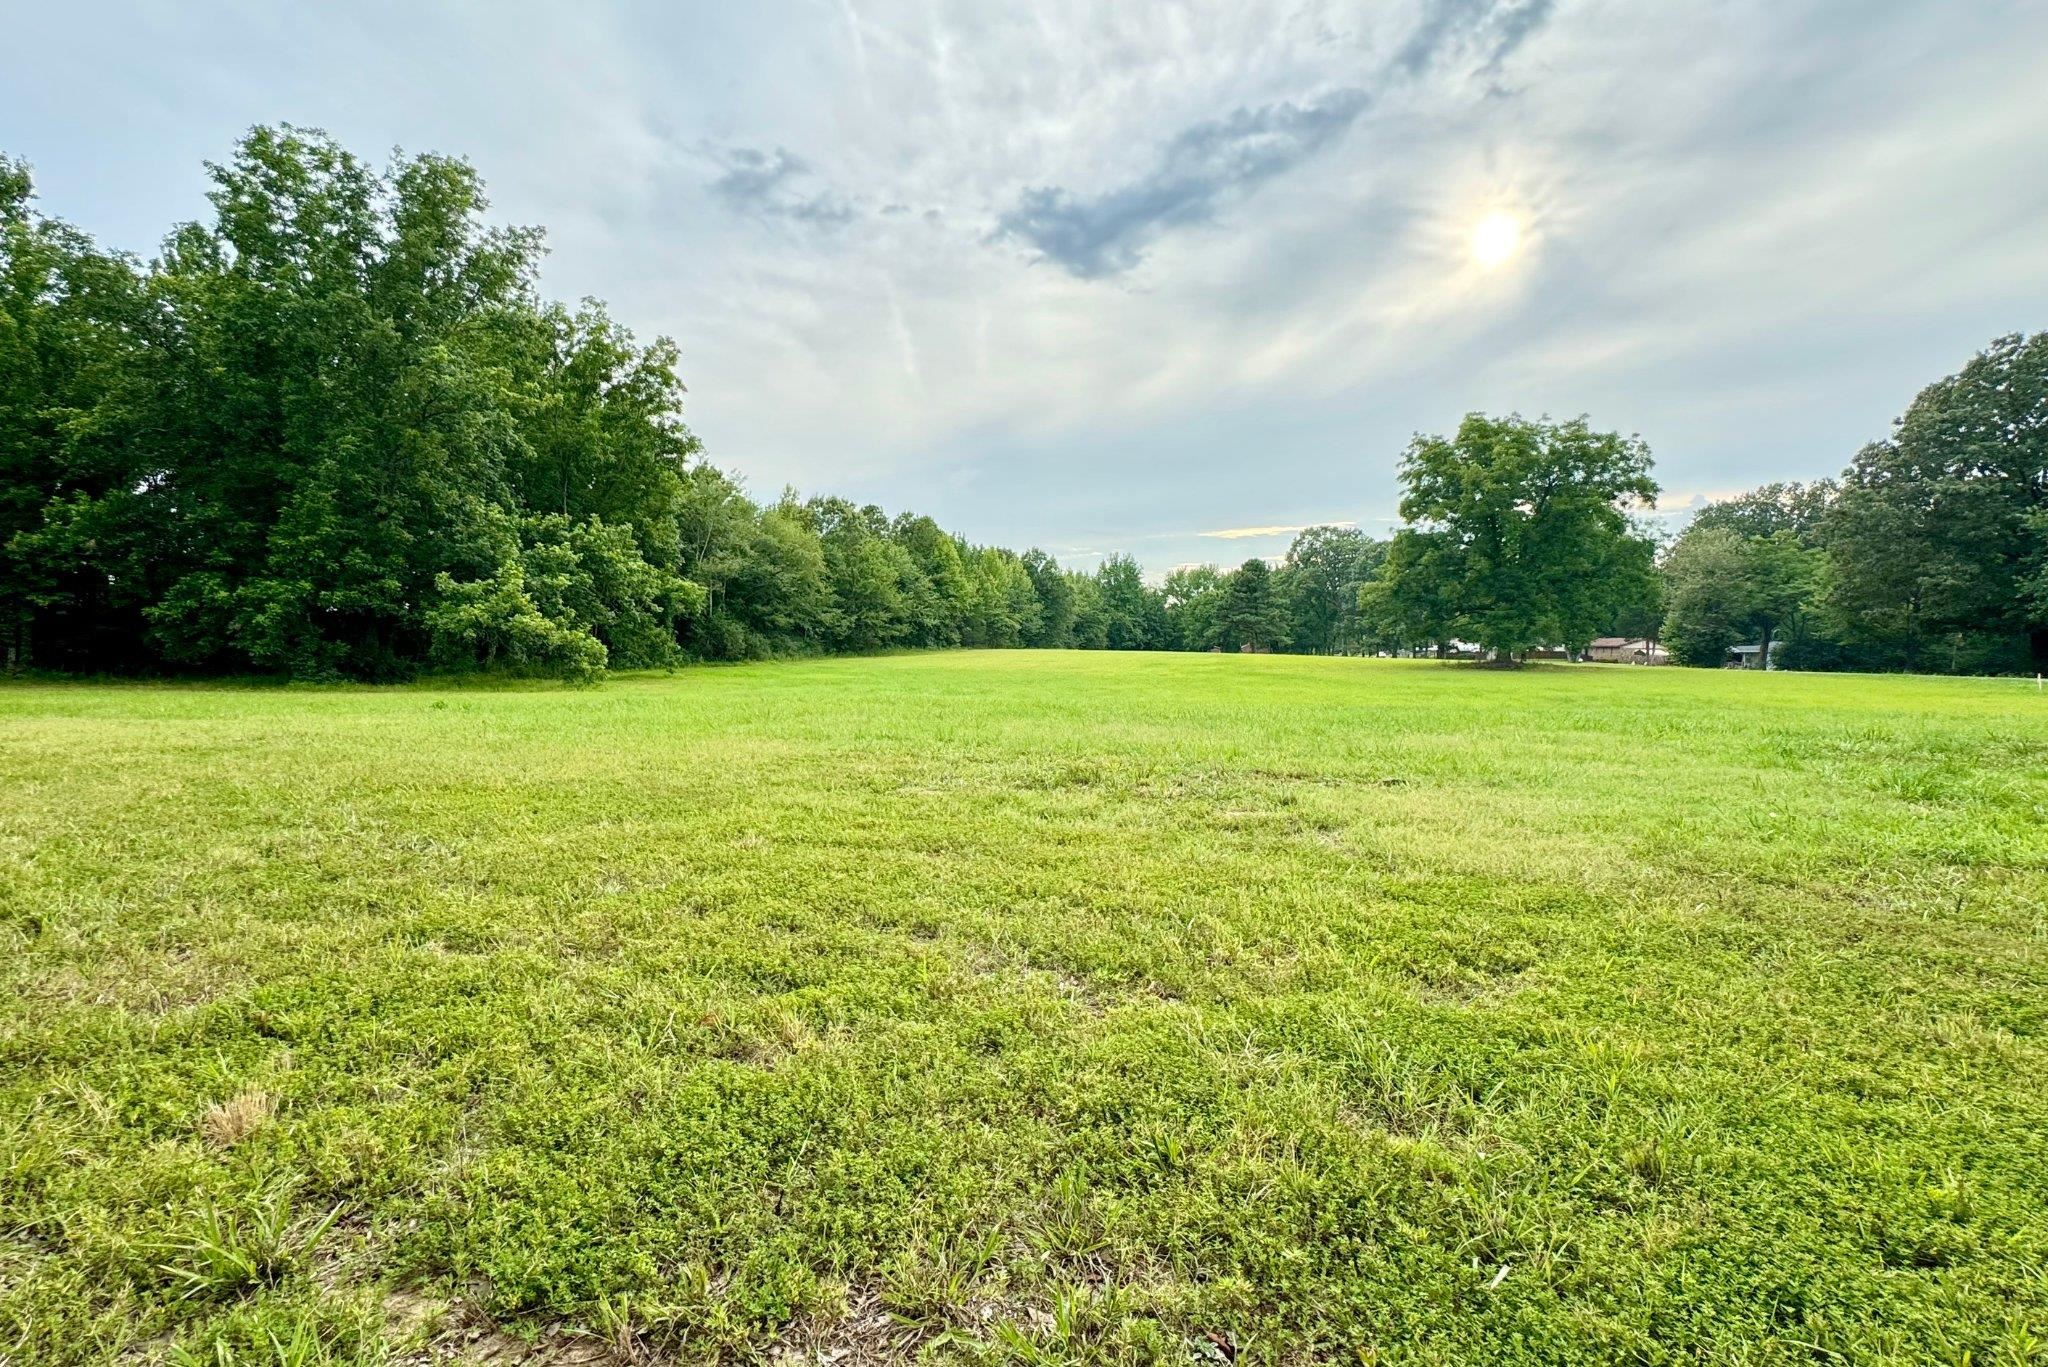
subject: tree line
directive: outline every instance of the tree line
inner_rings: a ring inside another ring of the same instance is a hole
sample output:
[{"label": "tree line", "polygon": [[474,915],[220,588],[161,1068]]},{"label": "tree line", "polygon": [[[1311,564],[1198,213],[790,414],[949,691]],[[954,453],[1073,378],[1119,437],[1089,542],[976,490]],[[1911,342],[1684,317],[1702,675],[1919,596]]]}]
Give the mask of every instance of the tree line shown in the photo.
[{"label": "tree line", "polygon": [[269,671],[301,678],[395,679],[423,670],[508,669],[576,676],[697,659],[959,645],[1107,648],[1340,647],[1364,538],[1340,531],[1303,538],[1300,593],[1276,584],[1263,561],[1230,576],[1199,568],[1149,587],[1133,559],[1113,556],[1091,574],[1065,569],[1043,552],[974,545],[923,517],[821,496],[757,502],[703,456],[685,423],[673,342],[640,343],[594,300],[572,308],[539,297],[540,234],[488,225],[482,184],[467,163],[439,156],[402,157],[378,172],[321,133],[287,127],[254,129],[210,175],[211,221],[177,226],[149,264],[102,249],[77,229],[37,211],[26,166],[0,159],[0,650],[8,667],[76,672]]},{"label": "tree line", "polygon": [[1405,527],[1386,541],[1337,525],[1305,529],[1279,564],[1181,567],[1153,585],[1127,555],[1081,573],[1043,553],[972,544],[924,516],[792,492],[761,502],[707,460],[684,422],[675,344],[639,341],[593,300],[571,308],[539,295],[540,233],[489,225],[482,183],[467,162],[402,155],[379,171],[314,130],[256,128],[210,173],[211,220],[177,226],[150,263],[108,250],[35,206],[27,167],[0,157],[0,657],[8,667],[84,673],[271,672],[302,678],[398,679],[426,670],[513,670],[578,678],[680,661],[953,645],[1366,653],[1479,641],[1501,656],[1616,632],[1665,636],[1681,659],[1715,663],[1732,636],[1777,632],[1801,667],[2002,668],[2043,649],[2042,379],[2048,339],[2008,339],[1918,400],[1892,440],[1866,451],[1841,482],[1770,488],[1706,510],[1664,555],[1638,514],[1656,495],[1643,443],[1573,423],[1470,416],[1451,438],[1418,437],[1403,461]]},{"label": "tree line", "polygon": [[1737,638],[1758,643],[1787,668],[1972,673],[2048,673],[2048,333],[2005,336],[1917,396],[1887,439],[1865,446],[1839,479],[1769,485],[1706,507],[1676,540],[1663,561],[1668,599],[1663,635],[1675,659],[1687,664],[1716,664]]},{"label": "tree line", "polygon": [[1598,634],[1660,640],[1678,664],[1720,667],[1737,644],[1751,645],[1754,661],[1792,669],[1996,673],[2048,672],[2048,334],[2005,336],[1916,397],[1887,439],[1867,445],[1838,479],[1768,485],[1707,504],[1668,545],[1641,514],[1655,503],[1649,453],[1639,440],[1590,430],[1583,419],[1561,424],[1471,414],[1452,438],[1417,437],[1402,463],[1403,518],[1378,574],[1360,593],[1365,635],[1408,643],[1470,641],[1500,660],[1543,644],[1579,651]]}]

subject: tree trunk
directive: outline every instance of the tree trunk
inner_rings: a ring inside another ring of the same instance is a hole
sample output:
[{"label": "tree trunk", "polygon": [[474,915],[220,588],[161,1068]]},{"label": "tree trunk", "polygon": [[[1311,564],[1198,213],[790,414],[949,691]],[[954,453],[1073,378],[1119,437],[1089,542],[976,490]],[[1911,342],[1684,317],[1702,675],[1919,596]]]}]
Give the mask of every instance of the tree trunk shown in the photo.
[{"label": "tree trunk", "polygon": [[1773,633],[1770,627],[1766,626],[1761,633],[1758,663],[1757,668],[1766,671],[1771,670],[1770,655]]}]

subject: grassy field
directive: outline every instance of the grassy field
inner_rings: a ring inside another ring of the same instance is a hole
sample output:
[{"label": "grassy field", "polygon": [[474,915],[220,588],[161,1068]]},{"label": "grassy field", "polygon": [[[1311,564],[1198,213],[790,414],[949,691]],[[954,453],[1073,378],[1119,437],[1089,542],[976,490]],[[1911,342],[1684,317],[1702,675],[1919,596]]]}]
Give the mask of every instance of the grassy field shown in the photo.
[{"label": "grassy field", "polygon": [[689,1361],[2017,1363],[2048,1360],[2048,711],[2032,683],[1554,667],[1511,674],[1432,664],[1263,657],[961,653],[686,671],[587,689],[0,687],[0,1359],[11,1363]]}]

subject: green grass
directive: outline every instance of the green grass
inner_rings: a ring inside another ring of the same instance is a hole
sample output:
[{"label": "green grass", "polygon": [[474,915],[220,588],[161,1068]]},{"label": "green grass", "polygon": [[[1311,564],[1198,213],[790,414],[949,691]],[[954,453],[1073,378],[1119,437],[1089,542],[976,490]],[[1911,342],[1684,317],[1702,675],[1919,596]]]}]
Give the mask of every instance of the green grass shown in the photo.
[{"label": "green grass", "polygon": [[0,1351],[9,1363],[515,1360],[525,1340],[547,1361],[775,1360],[878,1361],[2005,1363],[2048,1360],[2048,708],[2031,683],[1554,667],[1508,674],[1436,664],[1263,657],[962,653],[695,670],[587,689],[0,687]]}]

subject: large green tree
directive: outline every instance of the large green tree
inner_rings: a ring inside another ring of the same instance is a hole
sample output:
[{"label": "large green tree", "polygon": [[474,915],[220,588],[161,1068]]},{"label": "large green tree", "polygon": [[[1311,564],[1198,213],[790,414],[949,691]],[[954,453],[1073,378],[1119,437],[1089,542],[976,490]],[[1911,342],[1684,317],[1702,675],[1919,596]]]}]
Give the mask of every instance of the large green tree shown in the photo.
[{"label": "large green tree", "polygon": [[1386,545],[1352,527],[1312,526],[1295,535],[1279,574],[1280,590],[1289,607],[1289,639],[1293,650],[1322,654],[1350,652],[1360,645],[1359,589],[1375,575],[1386,554]]},{"label": "large green tree", "polygon": [[1218,620],[1226,577],[1213,565],[1179,566],[1168,573],[1164,581],[1162,598],[1171,649],[1203,651],[1222,645]]},{"label": "large green tree", "polygon": [[1071,633],[1073,647],[1084,649],[1109,649],[1109,616],[1103,602],[1101,587],[1096,575],[1074,570],[1065,572],[1073,614]]},{"label": "large green tree", "polygon": [[985,643],[989,632],[981,586],[977,583],[963,546],[927,515],[899,514],[890,526],[890,536],[908,555],[920,575],[905,584],[906,612],[911,621],[910,639],[913,644],[932,646]]},{"label": "large green tree", "polygon": [[1866,446],[1844,477],[1840,496],[1821,533],[1832,555],[1830,601],[1853,631],[1900,642],[1909,665],[1920,665],[1937,639],[1984,632],[2021,642],[2034,670],[2048,671],[2048,333],[2000,338],[1957,373],[1921,391],[1888,440]]},{"label": "large green tree", "polygon": [[[211,220],[178,228],[143,281],[123,367],[96,387],[95,445],[116,459],[100,479],[43,478],[35,523],[9,537],[51,620],[139,612],[149,650],[174,666],[275,669],[303,676],[396,677],[432,658],[541,663],[581,673],[597,655],[616,663],[660,663],[674,650],[672,618],[698,600],[679,575],[678,495],[696,443],[682,423],[672,345],[639,346],[594,304],[572,314],[535,297],[538,233],[487,226],[481,182],[467,164],[443,157],[401,158],[380,174],[320,133],[283,128],[254,130],[212,174]],[[529,629],[536,617],[596,643],[596,653]]]},{"label": "large green tree", "polygon": [[1069,578],[1060,568],[1056,560],[1041,549],[1033,547],[1021,557],[1021,564],[1031,581],[1040,606],[1038,623],[1027,638],[1028,645],[1059,648],[1073,646],[1076,614],[1075,592]]},{"label": "large green tree", "polygon": [[833,594],[822,543],[809,526],[784,502],[763,512],[731,585],[731,597],[742,621],[757,634],[775,644],[821,649],[833,627]]},{"label": "large green tree", "polygon": [[834,649],[863,652],[901,643],[914,628],[905,604],[906,584],[916,593],[921,577],[907,551],[889,537],[889,521],[875,505],[857,506],[840,497],[817,497],[803,505],[802,513],[820,541],[833,604],[828,622]]},{"label": "large green tree", "polygon": [[1368,596],[1368,611],[1404,634],[1435,640],[1454,636],[1478,641],[1503,663],[1528,647],[1547,642],[1583,643],[1613,622],[1628,595],[1642,593],[1650,556],[1649,540],[1630,522],[1629,509],[1655,501],[1648,448],[1638,439],[1593,431],[1584,417],[1563,423],[1469,414],[1452,437],[1417,436],[1401,461],[1404,526],[1395,536],[1380,576],[1384,587]]},{"label": "large green tree", "polygon": [[1712,501],[1692,518],[1687,531],[1724,528],[1755,539],[1787,532],[1803,545],[1818,545],[1822,528],[1840,493],[1840,484],[1835,480],[1823,479],[1810,482],[1773,482],[1748,491]]},{"label": "large green tree", "polygon": [[1165,644],[1164,606],[1159,595],[1144,583],[1142,569],[1129,555],[1110,555],[1098,568],[1096,576],[1109,648],[1120,650],[1158,649]]},{"label": "large green tree", "polygon": [[1288,616],[1286,604],[1282,601],[1274,573],[1266,561],[1256,557],[1245,561],[1224,583],[1215,618],[1215,637],[1228,649],[1269,651],[1286,644]]},{"label": "large green tree", "polygon": [[[145,319],[141,280],[132,262],[100,251],[77,229],[36,212],[28,167],[0,156],[0,667],[121,668],[134,663],[145,600],[128,585],[110,580],[93,561],[92,547],[140,531],[104,515],[105,501],[131,502],[151,472],[109,427],[111,401],[136,358],[135,339]],[[47,527],[53,507],[64,527],[60,534]]]},{"label": "large green tree", "polygon": [[210,175],[210,214],[173,231],[149,267],[97,250],[82,234],[36,212],[26,168],[0,157],[0,664],[73,669],[270,670],[305,677],[399,677],[423,666],[543,669],[579,677],[677,658],[911,645],[1161,644],[1161,608],[1131,562],[1113,564],[1104,582],[950,535],[929,518],[791,494],[765,508],[707,463],[683,419],[676,346],[662,337],[643,344],[593,300],[569,309],[538,296],[539,232],[491,225],[480,178],[458,159],[399,156],[380,171],[313,129],[254,129]]},{"label": "large green tree", "polygon": [[1666,560],[1667,613],[1662,634],[1665,645],[1681,665],[1720,666],[1735,643],[1754,637],[1760,646],[1757,665],[1768,668],[1773,641],[1813,600],[1820,570],[1820,553],[1802,546],[1792,530],[1748,537],[1725,524],[1690,527],[1676,542]]}]

